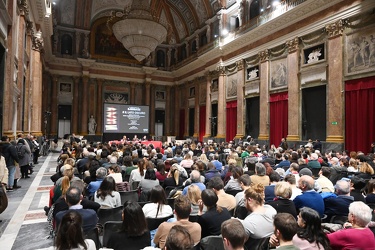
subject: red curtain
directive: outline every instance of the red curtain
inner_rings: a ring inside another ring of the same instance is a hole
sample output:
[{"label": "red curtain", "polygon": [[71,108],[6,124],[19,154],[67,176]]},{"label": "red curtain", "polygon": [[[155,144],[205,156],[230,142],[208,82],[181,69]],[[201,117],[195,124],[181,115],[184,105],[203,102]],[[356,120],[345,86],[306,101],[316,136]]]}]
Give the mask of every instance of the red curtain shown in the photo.
[{"label": "red curtain", "polygon": [[205,135],[206,131],[206,106],[200,106],[199,113],[199,141],[203,141],[203,136]]},{"label": "red curtain", "polygon": [[369,152],[371,143],[375,141],[375,77],[369,77],[360,79],[352,80],[345,82],[345,148],[350,151],[361,151],[365,153]]},{"label": "red curtain", "polygon": [[281,138],[285,138],[288,133],[288,92],[279,93],[270,95],[270,144],[274,144],[277,148],[281,141]]},{"label": "red curtain", "polygon": [[226,107],[226,141],[231,141],[235,137],[237,130],[236,132],[237,124],[237,100],[229,102],[227,102]]},{"label": "red curtain", "polygon": [[179,124],[180,124],[179,129],[180,127],[179,132],[179,139],[184,139],[185,127],[185,109],[181,109],[180,111]]}]

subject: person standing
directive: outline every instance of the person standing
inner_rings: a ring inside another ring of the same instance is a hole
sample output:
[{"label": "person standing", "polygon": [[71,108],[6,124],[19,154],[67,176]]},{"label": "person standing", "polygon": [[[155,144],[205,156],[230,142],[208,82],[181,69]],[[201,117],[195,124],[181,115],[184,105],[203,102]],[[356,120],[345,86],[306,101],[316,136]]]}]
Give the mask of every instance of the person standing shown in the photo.
[{"label": "person standing", "polygon": [[9,175],[8,176],[8,183],[7,190],[9,191],[13,191],[13,188],[21,188],[21,186],[18,186],[16,182],[15,181],[15,174],[16,168],[15,163],[18,163],[19,161],[17,153],[16,147],[12,145],[9,141],[9,140],[8,136],[3,136],[1,139],[0,147],[6,162],[6,166],[8,170]]},{"label": "person standing", "polygon": [[18,156],[19,158],[19,163],[21,170],[21,174],[22,178],[30,178],[28,175],[29,165],[29,161],[30,149],[25,145],[27,142],[26,143],[24,139],[19,139],[16,147]]}]

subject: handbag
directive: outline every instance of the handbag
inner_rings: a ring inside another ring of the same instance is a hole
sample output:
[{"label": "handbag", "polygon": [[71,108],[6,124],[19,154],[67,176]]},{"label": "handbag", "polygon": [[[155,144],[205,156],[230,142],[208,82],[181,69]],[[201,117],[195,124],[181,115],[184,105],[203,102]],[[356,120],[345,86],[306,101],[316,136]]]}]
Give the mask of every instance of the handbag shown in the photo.
[{"label": "handbag", "polygon": [[4,185],[0,184],[0,214],[7,208],[8,204],[8,200],[6,192],[5,187]]}]

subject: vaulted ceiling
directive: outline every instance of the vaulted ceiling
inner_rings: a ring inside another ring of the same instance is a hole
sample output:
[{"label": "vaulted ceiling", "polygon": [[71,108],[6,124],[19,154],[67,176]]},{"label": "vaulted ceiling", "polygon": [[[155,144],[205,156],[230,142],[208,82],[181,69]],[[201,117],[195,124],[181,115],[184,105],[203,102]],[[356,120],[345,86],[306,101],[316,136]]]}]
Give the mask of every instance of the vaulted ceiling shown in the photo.
[{"label": "vaulted ceiling", "polygon": [[[150,0],[151,9],[158,15],[160,19],[168,22],[171,26],[171,31],[167,43],[179,43],[183,41],[197,30],[205,26],[205,22],[214,16],[220,8],[222,1],[226,6],[236,2],[236,0],[228,0],[224,1],[212,0]],[[126,5],[130,4],[132,0],[56,0],[55,15],[55,24],[62,26],[80,28],[78,29],[90,30],[91,25],[99,18],[110,16],[113,11],[122,11]]]}]

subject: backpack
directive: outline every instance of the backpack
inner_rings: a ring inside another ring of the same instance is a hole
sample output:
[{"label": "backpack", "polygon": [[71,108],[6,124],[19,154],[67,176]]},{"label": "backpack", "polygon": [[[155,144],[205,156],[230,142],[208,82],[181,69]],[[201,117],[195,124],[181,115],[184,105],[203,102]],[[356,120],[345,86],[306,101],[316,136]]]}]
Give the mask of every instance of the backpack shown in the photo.
[{"label": "backpack", "polygon": [[21,150],[22,148],[22,146],[18,146],[18,144],[16,147],[17,151],[17,155],[19,159],[22,159],[24,157],[25,153],[26,152]]}]

